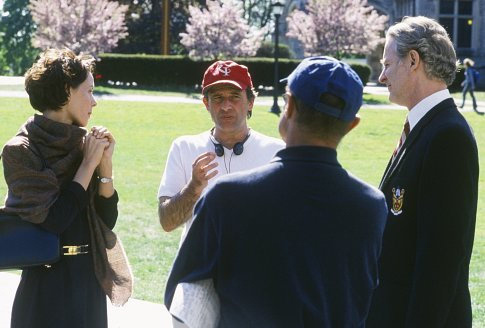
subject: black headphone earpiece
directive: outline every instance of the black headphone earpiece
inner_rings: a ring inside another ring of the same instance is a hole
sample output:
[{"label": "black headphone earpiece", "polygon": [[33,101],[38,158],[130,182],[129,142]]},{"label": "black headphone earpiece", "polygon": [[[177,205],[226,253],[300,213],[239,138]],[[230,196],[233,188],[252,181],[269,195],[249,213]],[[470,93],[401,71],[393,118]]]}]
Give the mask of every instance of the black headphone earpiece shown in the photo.
[{"label": "black headphone earpiece", "polygon": [[239,142],[235,144],[233,148],[233,151],[235,155],[241,155],[243,153],[244,149],[244,142]]},{"label": "black headphone earpiece", "polygon": [[215,152],[218,157],[222,157],[224,154],[224,150],[222,145],[218,143],[216,143],[213,141],[212,141],[214,145],[215,149]]},{"label": "black headphone earpiece", "polygon": [[[213,136],[213,130],[212,128],[210,135],[210,139],[214,146],[214,149],[217,156],[220,157],[224,156],[224,149],[222,145],[216,141],[214,137]],[[235,144],[233,148],[233,153],[236,155],[240,155],[243,153],[244,149],[244,144],[248,139],[250,135],[250,133],[248,133],[244,140]]]}]

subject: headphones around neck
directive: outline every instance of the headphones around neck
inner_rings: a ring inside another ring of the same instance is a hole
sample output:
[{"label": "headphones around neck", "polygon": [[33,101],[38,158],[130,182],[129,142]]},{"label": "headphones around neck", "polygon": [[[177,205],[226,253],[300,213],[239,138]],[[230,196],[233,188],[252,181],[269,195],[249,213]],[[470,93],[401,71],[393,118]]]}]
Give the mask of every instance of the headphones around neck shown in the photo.
[{"label": "headphones around neck", "polygon": [[[224,149],[223,145],[217,142],[214,137],[213,134],[214,129],[213,128],[210,132],[210,139],[214,146],[216,155],[220,157],[224,156]],[[234,146],[233,149],[233,153],[236,155],[240,155],[243,153],[244,149],[244,144],[248,139],[250,135],[249,131],[245,138],[241,142],[237,142]]]}]

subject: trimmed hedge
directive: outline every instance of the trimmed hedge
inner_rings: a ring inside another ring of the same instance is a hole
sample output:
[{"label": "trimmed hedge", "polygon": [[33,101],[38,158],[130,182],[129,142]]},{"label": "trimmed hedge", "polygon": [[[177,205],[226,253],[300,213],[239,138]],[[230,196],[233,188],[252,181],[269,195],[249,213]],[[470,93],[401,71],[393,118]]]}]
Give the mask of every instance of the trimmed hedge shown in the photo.
[{"label": "trimmed hedge", "polygon": [[[275,43],[271,42],[263,42],[259,49],[258,49],[256,53],[256,57],[270,58],[274,58]],[[284,44],[279,44],[278,47],[278,52],[279,58],[290,58],[294,57],[288,45]]]},{"label": "trimmed hedge", "polygon": [[369,78],[371,74],[371,70],[370,66],[366,65],[356,64],[350,64],[350,65],[352,68],[358,75],[362,81],[363,85],[365,86],[369,80]]},{"label": "trimmed hedge", "polygon": [[[191,87],[200,86],[204,72],[214,60],[193,61],[187,57],[181,56],[139,55],[113,54],[101,54],[98,59],[96,71],[96,78],[97,82],[105,83],[109,81],[117,81],[125,83],[130,83],[135,82],[139,85],[148,86],[163,86],[168,85],[175,86]],[[272,86],[274,82],[274,61],[270,58],[236,58],[235,60],[240,64],[248,66],[255,88],[262,86]],[[283,59],[279,59],[279,76],[282,78],[287,76],[294,70],[301,60]],[[365,65],[351,64],[352,68],[356,71],[365,85],[368,81],[371,71],[369,66]]]}]

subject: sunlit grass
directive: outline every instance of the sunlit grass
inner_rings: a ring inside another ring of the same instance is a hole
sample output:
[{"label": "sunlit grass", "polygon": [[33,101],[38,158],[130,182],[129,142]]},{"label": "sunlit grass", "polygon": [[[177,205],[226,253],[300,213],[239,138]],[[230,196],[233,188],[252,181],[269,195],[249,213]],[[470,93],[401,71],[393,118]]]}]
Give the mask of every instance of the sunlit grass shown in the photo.
[{"label": "sunlit grass", "polygon": [[[109,127],[116,137],[117,145],[114,159],[115,165],[115,183],[120,196],[120,215],[115,230],[122,240],[132,265],[136,279],[135,297],[150,301],[161,303],[167,275],[178,247],[180,229],[172,233],[163,232],[158,222],[157,209],[157,191],[169,148],[173,139],[180,135],[197,133],[211,128],[211,121],[203,106],[195,104],[179,104],[103,101],[99,101],[90,125],[100,124]],[[362,123],[346,137],[339,148],[339,159],[344,167],[364,180],[377,186],[400,132],[406,111],[391,111],[373,108],[361,110]],[[470,286],[472,292],[475,327],[485,327],[485,179],[482,173],[479,186],[479,199],[475,243],[471,265]],[[33,113],[27,99],[0,98],[0,143],[3,144],[17,132],[19,126]],[[256,106],[254,115],[249,122],[254,129],[269,135],[278,136],[277,127],[278,117],[269,113],[267,108]],[[480,157],[485,159],[485,119],[471,112],[463,114],[473,127],[479,147]],[[6,192],[5,181],[0,178],[0,198],[4,199]]]}]

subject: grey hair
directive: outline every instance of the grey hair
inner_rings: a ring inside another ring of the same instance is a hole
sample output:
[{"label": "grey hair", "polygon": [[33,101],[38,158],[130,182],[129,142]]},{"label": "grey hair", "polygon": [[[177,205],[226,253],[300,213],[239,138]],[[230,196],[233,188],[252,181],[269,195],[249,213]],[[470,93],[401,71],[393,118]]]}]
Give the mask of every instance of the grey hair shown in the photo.
[{"label": "grey hair", "polygon": [[438,79],[443,81],[449,86],[454,81],[458,65],[455,49],[445,29],[439,23],[432,19],[422,16],[415,17],[404,17],[401,22],[397,23],[389,28],[387,35],[395,40],[397,47],[397,53],[400,58],[404,58],[412,50],[417,51],[424,64],[425,73],[430,78]]}]

